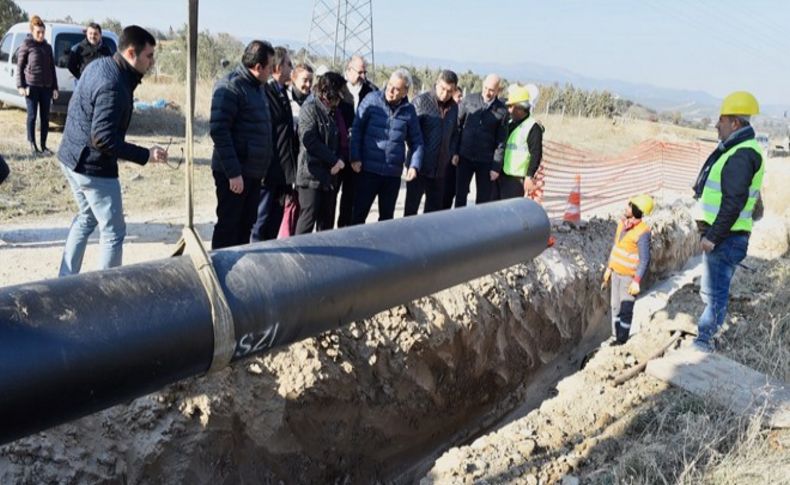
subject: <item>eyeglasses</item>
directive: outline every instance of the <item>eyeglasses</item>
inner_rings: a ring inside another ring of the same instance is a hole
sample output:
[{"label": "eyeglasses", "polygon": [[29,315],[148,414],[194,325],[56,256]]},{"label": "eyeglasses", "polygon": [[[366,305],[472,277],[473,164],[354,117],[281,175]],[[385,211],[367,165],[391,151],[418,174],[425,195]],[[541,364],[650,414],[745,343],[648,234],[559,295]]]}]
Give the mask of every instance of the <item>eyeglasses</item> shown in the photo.
[{"label": "eyeglasses", "polygon": [[[184,152],[183,147],[180,147],[180,151],[181,155],[177,160],[174,167],[170,162],[168,156],[168,161],[164,163],[170,168],[174,170],[178,170],[184,158]],[[171,136],[165,149],[165,153],[169,153],[169,149],[172,143],[173,139]]]}]

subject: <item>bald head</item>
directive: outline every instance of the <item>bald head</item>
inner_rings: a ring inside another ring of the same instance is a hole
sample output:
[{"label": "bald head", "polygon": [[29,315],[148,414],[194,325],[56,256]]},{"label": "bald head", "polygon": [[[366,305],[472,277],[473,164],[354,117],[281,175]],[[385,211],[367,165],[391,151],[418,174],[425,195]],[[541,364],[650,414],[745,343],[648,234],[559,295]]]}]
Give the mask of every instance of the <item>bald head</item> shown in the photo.
[{"label": "bald head", "polygon": [[500,91],[501,80],[499,76],[495,74],[489,74],[484,80],[483,84],[482,93],[483,98],[486,103],[490,102],[495,99],[498,95]]},{"label": "bald head", "polygon": [[346,72],[346,79],[353,85],[357,85],[362,80],[366,79],[367,70],[366,69],[366,62],[364,58],[358,55],[352,56],[347,65]]}]

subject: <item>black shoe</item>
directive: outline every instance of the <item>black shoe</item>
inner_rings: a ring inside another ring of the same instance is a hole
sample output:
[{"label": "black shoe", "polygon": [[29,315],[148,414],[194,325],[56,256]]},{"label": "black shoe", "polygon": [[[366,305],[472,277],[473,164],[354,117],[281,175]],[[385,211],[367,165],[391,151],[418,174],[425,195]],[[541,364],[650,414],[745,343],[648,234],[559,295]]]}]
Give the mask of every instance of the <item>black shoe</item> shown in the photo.
[{"label": "black shoe", "polygon": [[40,151],[34,142],[30,142],[30,147],[31,153],[33,156],[37,156],[40,152]]},{"label": "black shoe", "polygon": [[44,145],[40,151],[40,153],[46,156],[51,156],[55,154],[50,150],[50,149],[45,146]]}]

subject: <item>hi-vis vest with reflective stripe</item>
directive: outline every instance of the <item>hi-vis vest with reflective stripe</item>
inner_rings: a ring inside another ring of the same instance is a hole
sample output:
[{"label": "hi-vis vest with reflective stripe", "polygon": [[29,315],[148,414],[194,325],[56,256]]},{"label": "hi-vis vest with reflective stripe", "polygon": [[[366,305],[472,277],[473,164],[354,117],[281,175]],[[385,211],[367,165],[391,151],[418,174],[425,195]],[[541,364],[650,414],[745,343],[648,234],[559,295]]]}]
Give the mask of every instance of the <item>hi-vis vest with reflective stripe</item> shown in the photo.
[{"label": "hi-vis vest with reflective stripe", "polygon": [[621,236],[624,228],[623,220],[618,223],[615,239],[615,243],[611,252],[608,266],[615,272],[621,275],[628,276],[634,276],[639,265],[639,259],[638,240],[644,234],[650,231],[650,227],[642,220],[635,226],[626,232],[621,240]]},{"label": "hi-vis vest with reflective stripe", "polygon": [[507,175],[518,177],[525,177],[531,160],[531,157],[528,149],[527,140],[529,133],[536,122],[531,116],[526,119],[512,132],[508,138],[504,157],[503,170]]},{"label": "hi-vis vest with reflective stripe", "polygon": [[752,139],[743,142],[732,147],[716,161],[710,171],[698,203],[702,213],[702,219],[711,226],[717,217],[721,204],[722,197],[721,178],[723,169],[731,155],[741,148],[747,148],[755,150],[760,157],[760,170],[753,176],[750,186],[748,199],[737,220],[729,230],[734,231],[752,231],[752,213],[760,191],[764,172],[764,158],[760,147],[756,140]]}]

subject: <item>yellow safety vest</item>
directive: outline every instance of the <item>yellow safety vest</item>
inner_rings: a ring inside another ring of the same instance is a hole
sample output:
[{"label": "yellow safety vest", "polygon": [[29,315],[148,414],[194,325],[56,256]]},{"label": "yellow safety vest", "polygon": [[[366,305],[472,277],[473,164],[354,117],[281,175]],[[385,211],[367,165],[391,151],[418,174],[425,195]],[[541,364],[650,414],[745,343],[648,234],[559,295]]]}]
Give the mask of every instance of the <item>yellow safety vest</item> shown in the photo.
[{"label": "yellow safety vest", "polygon": [[635,226],[628,230],[621,240],[621,237],[624,227],[623,221],[618,222],[615,238],[615,243],[611,252],[608,266],[615,272],[621,275],[628,276],[634,276],[639,265],[639,258],[638,241],[642,235],[650,231],[650,227],[642,220]]},{"label": "yellow safety vest", "polygon": [[505,174],[516,177],[525,177],[528,169],[531,158],[528,147],[527,140],[529,133],[536,122],[531,116],[526,119],[509,135],[506,146],[503,165],[503,170]]},{"label": "yellow safety vest", "polygon": [[765,167],[762,151],[759,145],[753,138],[732,147],[723,154],[714,164],[710,171],[698,203],[698,210],[697,214],[701,214],[701,219],[712,226],[721,207],[722,195],[721,180],[724,167],[732,154],[743,148],[754,150],[760,156],[761,162],[760,169],[756,172],[751,180],[747,202],[733,225],[729,230],[734,231],[751,231],[753,221],[752,214],[761,188]]}]

